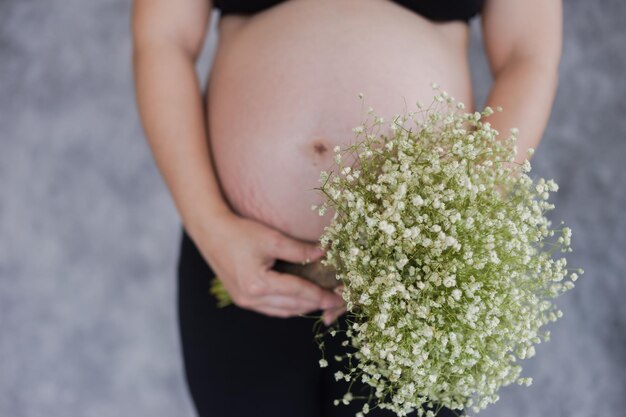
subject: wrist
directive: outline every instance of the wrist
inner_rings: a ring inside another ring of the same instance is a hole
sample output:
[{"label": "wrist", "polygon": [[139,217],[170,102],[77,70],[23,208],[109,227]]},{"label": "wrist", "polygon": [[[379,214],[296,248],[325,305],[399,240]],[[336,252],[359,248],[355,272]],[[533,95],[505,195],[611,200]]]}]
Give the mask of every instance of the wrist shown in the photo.
[{"label": "wrist", "polygon": [[205,208],[203,210],[181,216],[184,228],[192,239],[196,242],[196,238],[202,236],[202,241],[208,241],[209,244],[222,241],[224,237],[224,230],[227,225],[235,219],[236,215],[226,205],[222,206]]}]

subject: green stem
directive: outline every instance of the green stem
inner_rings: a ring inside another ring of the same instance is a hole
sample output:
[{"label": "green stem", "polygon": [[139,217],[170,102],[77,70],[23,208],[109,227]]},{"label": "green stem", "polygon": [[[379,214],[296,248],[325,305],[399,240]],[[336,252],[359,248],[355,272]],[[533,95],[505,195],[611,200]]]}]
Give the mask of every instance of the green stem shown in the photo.
[{"label": "green stem", "polygon": [[227,306],[233,303],[233,302],[230,296],[220,280],[219,280],[217,276],[214,276],[211,281],[211,286],[209,292],[216,297],[217,301],[217,306],[220,308]]}]

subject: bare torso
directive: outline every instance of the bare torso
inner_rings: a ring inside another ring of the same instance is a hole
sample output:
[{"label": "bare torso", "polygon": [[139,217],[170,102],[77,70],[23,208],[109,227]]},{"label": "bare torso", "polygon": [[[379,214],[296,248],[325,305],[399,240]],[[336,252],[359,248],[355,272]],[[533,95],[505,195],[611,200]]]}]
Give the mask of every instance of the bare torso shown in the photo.
[{"label": "bare torso", "polygon": [[207,100],[209,136],[217,176],[228,202],[236,213],[259,221],[298,239],[316,241],[332,218],[328,215],[321,217],[310,206],[323,202],[322,195],[311,188],[318,187],[320,170],[333,167],[333,146],[351,143],[355,138],[351,129],[363,121],[366,113],[357,97],[358,92],[364,92],[365,107],[370,106],[389,123],[393,114],[416,110],[415,101],[430,103],[434,94],[429,81],[437,81],[452,97],[466,104],[466,111],[473,111],[474,106],[467,52],[469,37],[468,25],[461,21],[436,23],[390,0],[290,0],[251,16],[227,15],[220,19],[218,45],[208,85]]}]

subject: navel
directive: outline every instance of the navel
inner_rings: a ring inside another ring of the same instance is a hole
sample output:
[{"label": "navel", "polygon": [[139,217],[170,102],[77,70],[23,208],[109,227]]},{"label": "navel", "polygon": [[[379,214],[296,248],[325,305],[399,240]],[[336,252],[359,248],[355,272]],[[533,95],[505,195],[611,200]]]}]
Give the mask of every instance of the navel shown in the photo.
[{"label": "navel", "polygon": [[313,143],[313,148],[316,153],[320,155],[325,153],[328,149],[327,145],[321,142],[322,141],[317,141]]}]

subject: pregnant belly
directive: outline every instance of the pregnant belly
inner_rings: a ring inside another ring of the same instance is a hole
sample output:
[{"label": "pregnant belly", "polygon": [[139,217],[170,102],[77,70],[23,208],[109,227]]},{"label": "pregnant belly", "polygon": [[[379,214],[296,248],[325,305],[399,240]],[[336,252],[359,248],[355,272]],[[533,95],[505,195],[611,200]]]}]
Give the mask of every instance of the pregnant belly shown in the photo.
[{"label": "pregnant belly", "polygon": [[[225,16],[220,23],[220,36],[208,84],[207,103],[209,136],[216,173],[225,197],[234,211],[243,216],[254,219],[296,238],[309,241],[316,241],[332,218],[332,210],[322,217],[310,207],[323,202],[323,196],[317,189],[320,170],[333,169],[333,146],[349,144],[356,138],[351,129],[365,120],[368,105],[384,119],[387,126],[394,114],[417,110],[415,102],[430,103],[433,96],[430,81],[438,82],[445,91],[466,104],[466,111],[473,111],[473,100],[467,54],[468,27],[464,22],[434,23],[406,8],[388,0],[290,0],[249,17]],[[364,102],[357,98],[358,92],[364,93]]]}]

